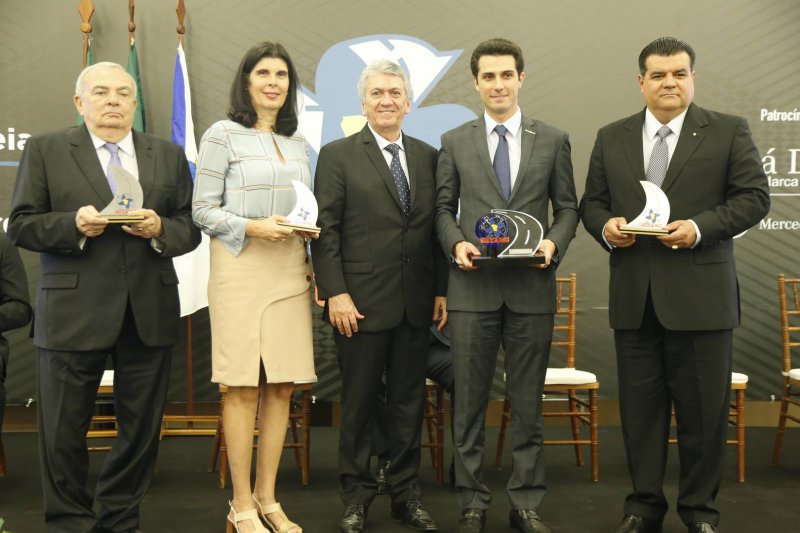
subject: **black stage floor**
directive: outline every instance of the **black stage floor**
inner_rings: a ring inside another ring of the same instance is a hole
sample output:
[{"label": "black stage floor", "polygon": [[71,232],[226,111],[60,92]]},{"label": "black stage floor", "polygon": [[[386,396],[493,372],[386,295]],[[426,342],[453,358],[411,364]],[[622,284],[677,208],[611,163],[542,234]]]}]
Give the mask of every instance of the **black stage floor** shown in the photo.
[{"label": "black stage floor", "polygon": [[[747,434],[747,482],[735,482],[735,454],[729,449],[725,478],[718,502],[722,514],[721,531],[725,533],[765,532],[800,532],[797,508],[800,500],[800,429],[788,430],[781,466],[770,466],[775,429],[751,427]],[[142,528],[147,532],[220,533],[224,531],[229,492],[218,489],[217,476],[206,471],[212,441],[211,437],[171,437],[162,441],[157,474],[142,507]],[[548,493],[540,512],[554,533],[611,533],[621,517],[622,502],[629,487],[619,427],[601,428],[600,439],[600,482],[590,482],[588,466],[576,467],[571,447],[546,447]],[[300,524],[306,533],[334,532],[343,507],[337,494],[336,455],[338,429],[326,427],[312,429],[311,483],[303,488],[290,452],[285,453],[279,477],[279,497],[288,515]],[[0,481],[0,516],[8,533],[35,533],[43,531],[38,462],[36,456],[36,435],[32,433],[4,434],[9,475]],[[428,450],[424,450],[420,474],[424,489],[424,503],[445,533],[454,531],[458,513],[455,495],[448,486],[435,486]],[[507,523],[508,505],[503,490],[509,471],[507,446],[505,466],[500,470],[488,466],[486,477],[495,499],[488,515],[487,532],[512,532]],[[378,495],[370,510],[368,525],[371,533],[407,531],[389,517],[389,498]],[[676,493],[677,451],[672,447],[666,491],[672,507],[665,521],[664,533],[686,532],[673,510]],[[494,452],[497,430],[491,428],[487,434],[487,450]],[[96,475],[104,453],[94,453],[90,477]]]}]

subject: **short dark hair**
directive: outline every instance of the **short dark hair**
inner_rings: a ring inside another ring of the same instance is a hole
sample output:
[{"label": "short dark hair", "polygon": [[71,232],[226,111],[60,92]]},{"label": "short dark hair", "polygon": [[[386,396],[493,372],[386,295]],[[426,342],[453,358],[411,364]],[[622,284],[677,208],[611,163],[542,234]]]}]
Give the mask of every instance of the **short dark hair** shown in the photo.
[{"label": "short dark hair", "polygon": [[495,38],[481,42],[473,51],[470,61],[470,66],[473,77],[477,78],[479,70],[478,64],[481,57],[486,55],[499,56],[509,55],[514,57],[517,74],[521,74],[524,70],[524,61],[521,48],[516,44],[506,39],[500,38]]},{"label": "short dark hair", "polygon": [[658,38],[647,45],[640,53],[638,61],[640,74],[644,76],[646,72],[646,60],[650,55],[671,56],[684,52],[688,54],[690,59],[690,68],[694,71],[695,57],[695,52],[689,44],[676,38],[667,36]]},{"label": "short dark hair", "polygon": [[253,106],[249,92],[249,76],[256,64],[265,57],[282,59],[287,65],[289,77],[289,87],[285,102],[278,112],[276,123],[274,127],[276,133],[287,136],[291,136],[296,132],[298,124],[297,109],[297,97],[296,92],[299,84],[296,70],[286,49],[280,43],[264,42],[253,47],[246,53],[237,70],[230,92],[230,108],[227,116],[232,120],[246,127],[253,127],[257,121],[257,114]]}]

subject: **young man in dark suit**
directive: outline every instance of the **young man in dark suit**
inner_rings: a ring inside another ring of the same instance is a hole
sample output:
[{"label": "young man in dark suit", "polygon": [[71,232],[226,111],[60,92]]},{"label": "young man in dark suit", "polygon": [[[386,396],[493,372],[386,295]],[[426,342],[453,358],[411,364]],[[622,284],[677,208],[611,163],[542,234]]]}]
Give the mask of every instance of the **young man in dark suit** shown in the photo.
[{"label": "young man in dark suit", "polygon": [[[746,122],[742,118],[711,111],[693,104],[695,51],[688,44],[669,36],[648,43],[639,56],[639,82],[646,109],[600,129],[592,152],[585,190],[580,206],[585,228],[610,255],[609,325],[615,330],[621,421],[633,490],[626,499],[623,520],[615,533],[658,533],[668,506],[662,490],[672,406],[676,414],[681,465],[677,511],[690,533],[716,533],[720,515],[713,502],[719,489],[724,461],[732,360],[732,331],[740,322],[739,292],[733,250],[733,237],[753,226],[769,212],[769,186]],[[644,207],[643,179],[660,186],[670,203],[670,220],[663,227],[669,234],[657,237],[632,234],[621,230]]]},{"label": "young man in dark suit", "polygon": [[367,124],[360,132],[325,145],[320,151],[315,178],[315,192],[319,205],[320,238],[311,243],[312,257],[320,297],[326,300],[324,315],[333,325],[342,376],[342,413],[339,448],[339,474],[342,498],[346,507],[338,529],[345,533],[364,532],[368,510],[377,490],[376,478],[370,469],[371,431],[384,369],[386,374],[386,397],[389,410],[390,465],[385,475],[392,501],[392,515],[410,529],[436,531],[437,525],[420,503],[421,493],[417,472],[420,460],[420,441],[430,324],[435,321],[443,328],[445,323],[446,258],[436,245],[434,231],[434,177],[436,149],[401,132],[402,120],[410,108],[411,86],[407,75],[397,64],[384,60],[366,66],[359,81],[359,94]]},{"label": "young man in dark suit", "polygon": [[[177,341],[179,322],[178,280],[171,258],[195,249],[201,238],[191,219],[192,180],[183,149],[169,142],[132,130],[136,90],[135,82],[118,63],[98,63],[83,70],[77,81],[74,102],[86,125],[28,139],[17,174],[8,232],[15,245],[40,253],[41,267],[34,324],[34,342],[37,347],[37,412],[47,531],[60,532],[139,532],[139,505],[149,485],[155,462],[173,344]],[[109,354],[114,364],[114,404],[120,432],[103,464],[93,496],[100,510],[97,516],[86,483],[88,464],[85,437],[94,406],[97,390]],[[143,218],[127,224],[112,224],[98,212],[116,196],[107,175],[118,166],[137,178],[143,191],[143,205],[130,212]]]},{"label": "young man in dark suit", "polygon": [[[454,358],[455,388],[454,426],[456,486],[461,513],[458,526],[460,533],[483,531],[492,495],[482,479],[485,414],[500,345],[505,349],[506,387],[512,410],[513,471],[507,486],[511,526],[523,532],[549,533],[537,512],[545,492],[541,399],[550,349],[556,300],[555,272],[558,259],[563,258],[578,223],[577,202],[573,178],[569,137],[564,131],[522,114],[517,98],[525,77],[522,52],[516,44],[504,39],[492,39],[476,46],[470,62],[475,87],[485,108],[484,115],[444,134],[437,169],[437,232],[444,251],[454,256],[457,267],[451,269],[447,296],[451,346]],[[477,220],[497,207],[526,213],[537,219],[543,227],[543,238],[536,252],[544,261],[537,266],[513,265],[478,268],[471,259],[481,254],[474,228]],[[552,221],[547,212],[552,206]]]}]

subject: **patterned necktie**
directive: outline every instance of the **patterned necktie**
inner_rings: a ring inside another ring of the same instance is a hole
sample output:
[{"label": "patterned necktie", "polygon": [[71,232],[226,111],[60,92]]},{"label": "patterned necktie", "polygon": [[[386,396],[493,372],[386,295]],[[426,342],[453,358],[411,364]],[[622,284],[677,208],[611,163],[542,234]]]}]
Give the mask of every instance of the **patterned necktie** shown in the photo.
[{"label": "patterned necktie", "polygon": [[111,169],[115,166],[122,168],[122,164],[118,154],[119,148],[117,144],[108,142],[103,147],[110,152],[111,156],[109,163],[106,169],[106,175],[113,195],[116,196],[117,192],[117,183],[112,177]]},{"label": "patterned necktie", "polygon": [[410,191],[407,179],[401,165],[399,155],[400,147],[396,144],[390,144],[384,148],[392,154],[392,159],[390,165],[390,170],[399,194],[402,211],[404,215],[408,216],[411,207],[410,196]]},{"label": "patterned necktie", "polygon": [[509,149],[507,140],[505,136],[507,131],[506,127],[502,125],[497,125],[493,130],[498,134],[499,140],[493,162],[493,166],[503,197],[507,203],[511,194],[510,165]]},{"label": "patterned necktie", "polygon": [[668,147],[665,138],[673,133],[668,126],[662,126],[657,132],[657,139],[651,154],[646,173],[647,180],[661,188],[668,168],[669,158]]}]

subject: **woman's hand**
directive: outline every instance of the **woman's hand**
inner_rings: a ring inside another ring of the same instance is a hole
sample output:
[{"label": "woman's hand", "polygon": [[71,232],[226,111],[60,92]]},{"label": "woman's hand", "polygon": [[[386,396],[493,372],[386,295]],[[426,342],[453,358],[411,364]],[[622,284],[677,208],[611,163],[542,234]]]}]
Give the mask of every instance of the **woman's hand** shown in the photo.
[{"label": "woman's hand", "polygon": [[276,223],[280,222],[289,223],[285,216],[278,215],[274,215],[264,219],[249,220],[246,227],[246,234],[248,237],[268,240],[275,242],[280,242],[285,241],[287,237],[292,237],[295,233],[293,229],[284,226],[280,226]]}]

